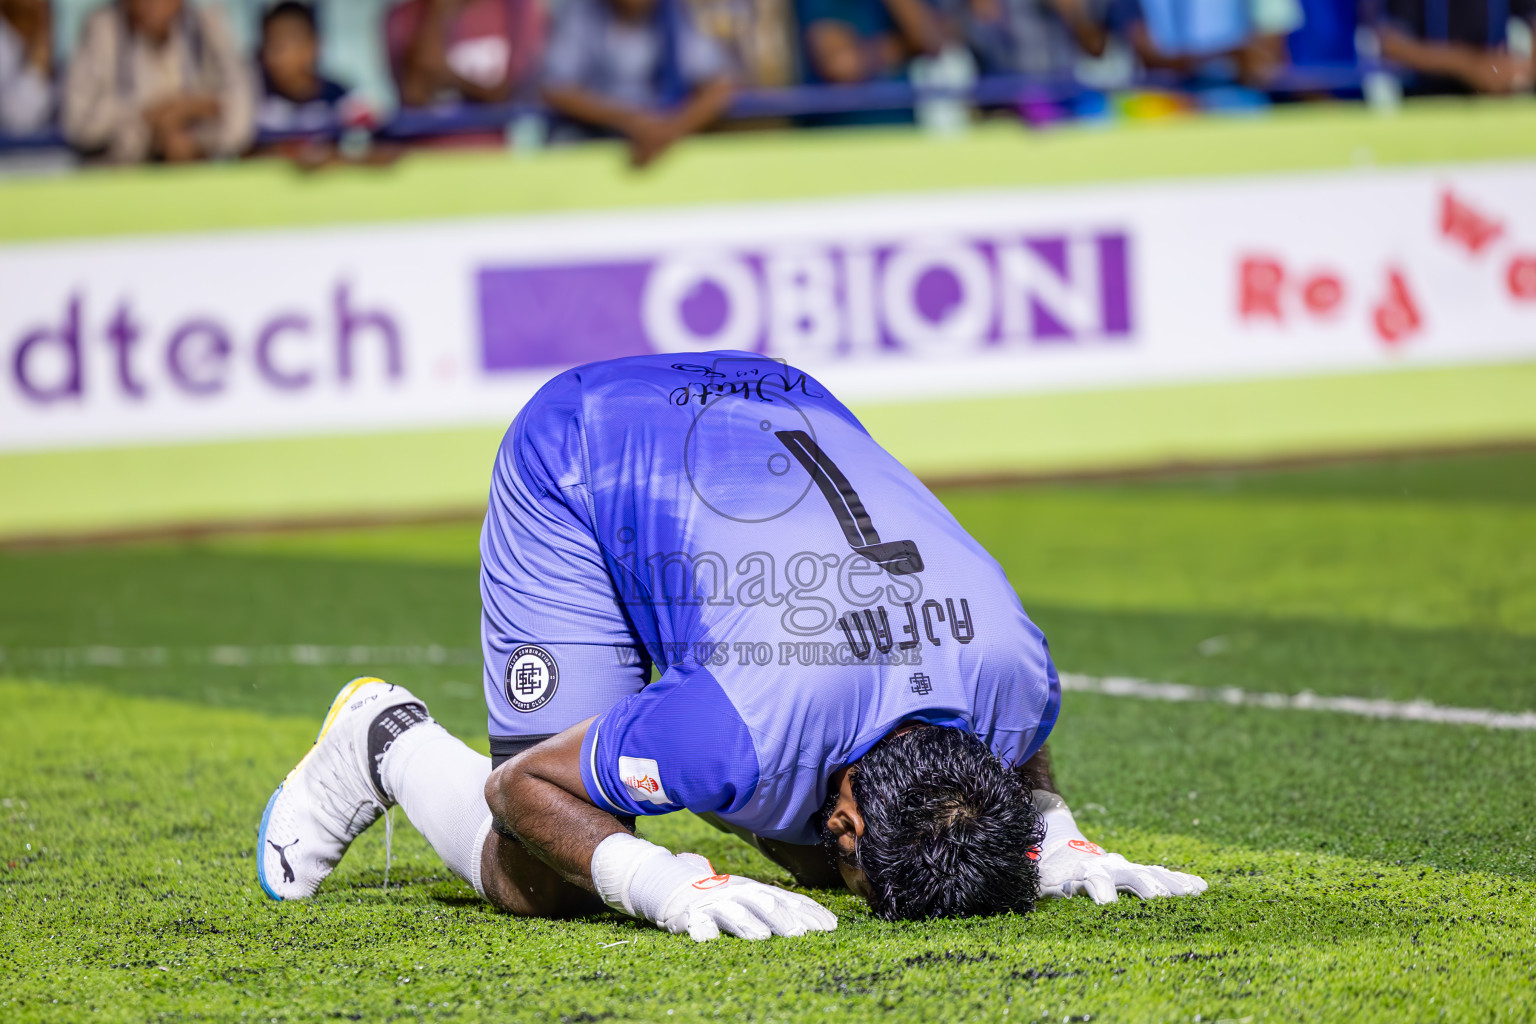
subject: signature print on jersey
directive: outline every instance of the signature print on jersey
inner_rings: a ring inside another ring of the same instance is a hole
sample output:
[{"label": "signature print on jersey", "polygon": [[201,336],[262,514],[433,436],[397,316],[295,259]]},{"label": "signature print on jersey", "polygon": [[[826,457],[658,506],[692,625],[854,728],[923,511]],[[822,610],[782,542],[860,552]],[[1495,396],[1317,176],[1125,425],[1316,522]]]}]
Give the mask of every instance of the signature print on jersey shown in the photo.
[{"label": "signature print on jersey", "polygon": [[548,704],[555,694],[558,686],[558,666],[553,656],[540,645],[527,644],[518,647],[509,656],[505,676],[504,688],[507,699],[515,710],[526,713],[534,712]]},{"label": "signature print on jersey", "polygon": [[[684,448],[684,466],[695,494],[709,509],[722,517],[744,523],[762,523],[777,519],[795,508],[811,489],[812,481],[804,473],[792,472],[792,460],[777,435],[781,431],[807,432],[812,426],[801,410],[784,395],[774,403],[742,402],[713,402],[698,408]],[[752,487],[742,487],[743,477],[753,481]]]},{"label": "signature print on jersey", "polygon": [[[706,366],[678,363],[672,368],[687,374],[700,374],[718,383],[692,382],[673,391],[673,404],[690,405],[697,389],[699,406],[685,443],[684,466],[697,497],[716,514],[743,523],[760,523],[776,519],[797,507],[814,482],[827,502],[851,548],[894,576],[921,573],[925,564],[914,540],[883,541],[854,485],[816,440],[811,422],[788,395],[792,389],[786,372],[766,372],[761,359],[725,358]],[[796,381],[803,395],[815,398],[824,397],[808,390],[802,373]],[[782,392],[776,395],[765,385],[776,378]],[[791,458],[800,465],[807,476],[792,472]],[[742,487],[742,479],[753,479],[752,486]],[[730,395],[742,400],[719,400]]]}]

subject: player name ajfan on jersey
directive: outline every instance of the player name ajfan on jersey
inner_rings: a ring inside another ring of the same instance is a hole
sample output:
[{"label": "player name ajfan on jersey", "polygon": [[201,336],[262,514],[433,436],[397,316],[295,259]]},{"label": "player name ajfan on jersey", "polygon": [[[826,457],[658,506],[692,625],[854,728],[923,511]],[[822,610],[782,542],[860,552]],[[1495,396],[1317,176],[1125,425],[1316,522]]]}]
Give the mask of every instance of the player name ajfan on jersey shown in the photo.
[{"label": "player name ajfan on jersey", "polygon": [[874,652],[887,655],[894,647],[905,650],[920,647],[923,635],[935,647],[942,645],[942,639],[934,624],[948,622],[950,635],[960,644],[969,644],[976,636],[968,600],[962,596],[957,610],[954,598],[946,598],[942,604],[932,598],[921,604],[922,634],[918,631],[919,614],[911,601],[903,603],[906,621],[900,628],[903,639],[896,640],[884,605],[845,614],[837,620],[837,625],[847,637],[849,646],[856,657],[866,659]]}]

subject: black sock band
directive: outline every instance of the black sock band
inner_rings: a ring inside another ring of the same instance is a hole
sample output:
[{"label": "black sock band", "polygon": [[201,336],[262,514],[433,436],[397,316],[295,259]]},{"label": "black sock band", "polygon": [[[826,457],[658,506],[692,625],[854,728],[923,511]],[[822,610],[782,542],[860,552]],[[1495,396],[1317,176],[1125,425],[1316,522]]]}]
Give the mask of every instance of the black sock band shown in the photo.
[{"label": "black sock band", "polygon": [[394,706],[376,716],[369,729],[368,740],[369,765],[373,784],[379,793],[393,803],[394,798],[384,785],[380,773],[380,765],[383,757],[394,741],[411,727],[432,720],[423,704],[413,702]]}]

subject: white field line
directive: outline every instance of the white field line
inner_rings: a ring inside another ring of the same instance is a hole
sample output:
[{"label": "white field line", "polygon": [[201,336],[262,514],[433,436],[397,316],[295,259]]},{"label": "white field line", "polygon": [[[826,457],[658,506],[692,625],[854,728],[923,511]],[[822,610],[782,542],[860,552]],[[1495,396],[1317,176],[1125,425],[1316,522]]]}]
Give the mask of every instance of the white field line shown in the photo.
[{"label": "white field line", "polygon": [[47,648],[0,648],[0,669],[13,670],[38,669],[65,670],[86,667],[127,668],[151,668],[175,665],[239,667],[255,665],[397,665],[414,664],[447,665],[478,664],[482,652],[473,648],[449,648],[438,645],[395,645],[391,646],[294,644],[290,645],[218,645],[202,647],[128,647],[105,645]]},{"label": "white field line", "polygon": [[[292,645],[217,645],[206,647],[126,647],[106,645],[48,648],[0,648],[0,670],[103,668],[153,668],[174,665],[230,667],[304,665],[462,665],[479,663],[482,652],[472,648],[448,648],[437,645],[399,645],[393,646],[296,644]],[[1065,673],[1059,677],[1063,690],[1145,700],[1178,703],[1208,702],[1271,709],[1331,712],[1385,720],[1405,720],[1536,732],[1536,711],[1509,712],[1438,705],[1424,700],[1402,701],[1341,696],[1322,696],[1306,691],[1295,694],[1247,691],[1233,687],[1212,688],[1123,677],[1097,677]]]},{"label": "white field line", "polygon": [[1332,712],[1370,718],[1481,726],[1493,729],[1536,731],[1536,711],[1508,712],[1438,705],[1424,700],[1402,701],[1341,696],[1322,696],[1306,691],[1295,694],[1247,691],[1237,688],[1211,688],[1122,677],[1094,677],[1064,673],[1059,679],[1063,690],[1137,699],[1178,703],[1208,702],[1272,709]]}]

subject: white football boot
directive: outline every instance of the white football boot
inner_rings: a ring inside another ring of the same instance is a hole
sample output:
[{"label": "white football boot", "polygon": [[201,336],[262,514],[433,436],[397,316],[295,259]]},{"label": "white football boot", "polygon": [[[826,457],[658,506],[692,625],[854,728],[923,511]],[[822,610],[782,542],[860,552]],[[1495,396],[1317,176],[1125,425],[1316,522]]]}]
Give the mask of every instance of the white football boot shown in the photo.
[{"label": "white football boot", "polygon": [[257,871],[262,890],[274,900],[308,899],[337,864],[353,840],[378,819],[392,803],[374,784],[368,749],[370,724],[383,712],[400,704],[423,704],[406,689],[372,677],[362,677],[345,684],[332,703],[311,749],[284,779],[267,803],[258,834]]}]

